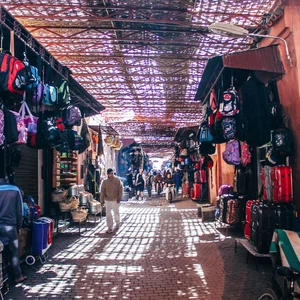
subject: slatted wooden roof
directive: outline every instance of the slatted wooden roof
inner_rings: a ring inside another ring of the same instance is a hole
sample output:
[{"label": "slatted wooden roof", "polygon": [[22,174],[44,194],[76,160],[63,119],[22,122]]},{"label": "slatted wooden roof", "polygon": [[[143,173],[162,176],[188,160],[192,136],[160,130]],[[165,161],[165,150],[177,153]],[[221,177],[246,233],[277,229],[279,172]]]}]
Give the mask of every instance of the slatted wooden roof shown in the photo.
[{"label": "slatted wooden roof", "polygon": [[247,49],[252,42],[250,38],[238,39],[224,37],[208,32],[207,26],[216,22],[230,22],[253,31],[259,28],[265,28],[272,11],[275,1],[265,0],[130,0],[123,1],[117,0],[3,0],[3,5],[58,61],[70,69],[74,78],[106,108],[102,115],[103,120],[120,134],[121,138],[136,138],[146,147],[164,148],[171,145],[178,128],[198,125],[201,117],[200,103],[194,101],[197,88],[208,59],[216,55]]}]

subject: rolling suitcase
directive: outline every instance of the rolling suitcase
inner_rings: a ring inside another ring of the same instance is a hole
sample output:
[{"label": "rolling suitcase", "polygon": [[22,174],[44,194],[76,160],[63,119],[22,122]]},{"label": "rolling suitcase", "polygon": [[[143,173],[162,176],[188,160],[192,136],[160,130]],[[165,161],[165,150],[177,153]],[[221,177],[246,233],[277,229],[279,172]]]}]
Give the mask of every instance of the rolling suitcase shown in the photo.
[{"label": "rolling suitcase", "polygon": [[293,231],[294,225],[294,208],[292,204],[279,204],[277,205],[276,206],[276,215],[277,219],[276,222],[276,226],[278,229],[282,229],[289,230]]},{"label": "rolling suitcase", "polygon": [[273,202],[276,203],[291,203],[293,199],[292,182],[292,170],[290,166],[276,166],[272,168],[272,172],[271,177],[272,175],[273,191]]},{"label": "rolling suitcase", "polygon": [[200,172],[200,182],[202,183],[206,183],[207,181],[207,175],[206,170],[201,169],[199,172]]},{"label": "rolling suitcase", "polygon": [[232,199],[232,196],[230,195],[224,195],[220,197],[220,221],[224,223],[226,223],[227,207],[227,202]]},{"label": "rolling suitcase", "polygon": [[240,211],[240,221],[245,221],[246,215],[246,204],[248,200],[246,196],[238,196],[238,199]]},{"label": "rolling suitcase", "polygon": [[194,183],[200,183],[201,182],[200,177],[200,171],[195,171],[194,174]]},{"label": "rolling suitcase", "polygon": [[200,199],[201,197],[201,184],[199,183],[194,183],[193,190],[194,194],[193,198],[196,199]]},{"label": "rolling suitcase", "polygon": [[240,210],[239,203],[236,199],[232,199],[227,202],[226,222],[226,223],[231,225],[235,224],[239,224],[240,222]]},{"label": "rolling suitcase", "polygon": [[271,242],[276,225],[276,209],[273,205],[269,206],[262,204],[258,205],[254,204],[251,211],[251,239],[257,252],[262,253],[268,253]]},{"label": "rolling suitcase", "polygon": [[272,171],[272,167],[268,166],[264,166],[261,172],[261,176],[263,184],[263,199],[268,201],[272,201],[273,197],[272,179],[271,176]]},{"label": "rolling suitcase", "polygon": [[208,201],[208,184],[206,183],[201,183],[201,201],[206,202],[204,201]]},{"label": "rolling suitcase", "polygon": [[191,200],[192,199],[194,198],[194,188],[191,188],[189,192],[189,196]]},{"label": "rolling suitcase", "polygon": [[248,200],[246,204],[245,215],[245,220],[244,235],[246,239],[250,240],[251,232],[251,208],[253,204],[259,204],[259,201],[255,200]]},{"label": "rolling suitcase", "polygon": [[184,196],[188,194],[187,191],[186,184],[184,183],[182,183],[182,195]]},{"label": "rolling suitcase", "polygon": [[48,246],[48,238],[49,224],[42,221],[35,221],[33,222],[32,239],[32,247],[31,254],[34,255],[38,256],[42,255],[44,248],[45,250]]}]

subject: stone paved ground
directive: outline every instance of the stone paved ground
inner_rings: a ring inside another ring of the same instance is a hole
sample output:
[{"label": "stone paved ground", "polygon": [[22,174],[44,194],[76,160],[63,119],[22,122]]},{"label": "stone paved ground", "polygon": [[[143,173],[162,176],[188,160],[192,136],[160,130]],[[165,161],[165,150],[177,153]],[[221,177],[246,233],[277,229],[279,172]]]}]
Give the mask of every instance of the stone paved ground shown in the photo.
[{"label": "stone paved ground", "polygon": [[48,252],[49,257],[44,265],[37,261],[33,266],[21,265],[28,278],[27,282],[15,286],[11,285],[11,289],[5,299],[137,299],[143,300],[200,299],[210,299],[214,300],[223,299],[233,300],[238,299],[248,300],[256,299],[258,294],[266,287],[270,285],[271,262],[267,261],[261,261],[258,272],[252,259],[246,265],[246,250],[240,247],[234,254],[234,239],[231,230],[226,237],[225,232],[216,229],[214,223],[203,223],[197,216],[196,204],[190,200],[177,199],[173,204],[168,204],[158,197],[151,200],[140,201],[132,200],[122,203],[121,208],[122,225],[119,230],[110,235],[105,233],[106,228],[104,218],[95,226],[89,224],[88,231],[79,236],[76,229],[70,229],[54,237],[52,245]]}]

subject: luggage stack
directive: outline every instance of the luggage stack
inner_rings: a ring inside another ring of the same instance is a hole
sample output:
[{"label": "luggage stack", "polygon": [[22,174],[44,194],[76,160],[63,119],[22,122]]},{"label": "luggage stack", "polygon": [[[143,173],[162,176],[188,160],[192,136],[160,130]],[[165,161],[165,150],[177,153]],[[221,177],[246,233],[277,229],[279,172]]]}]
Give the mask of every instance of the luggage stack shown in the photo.
[{"label": "luggage stack", "polygon": [[249,200],[246,205],[246,219],[244,231],[244,236],[252,242],[256,250],[260,253],[268,253],[274,230],[277,229],[294,230],[294,207],[292,203],[293,199],[292,186],[292,170],[290,166],[278,166],[272,167],[268,166],[264,166],[261,173],[263,184],[263,201]]},{"label": "luggage stack", "polygon": [[240,222],[240,208],[238,199],[230,199],[227,203],[226,222],[227,224],[232,225],[239,224]]}]

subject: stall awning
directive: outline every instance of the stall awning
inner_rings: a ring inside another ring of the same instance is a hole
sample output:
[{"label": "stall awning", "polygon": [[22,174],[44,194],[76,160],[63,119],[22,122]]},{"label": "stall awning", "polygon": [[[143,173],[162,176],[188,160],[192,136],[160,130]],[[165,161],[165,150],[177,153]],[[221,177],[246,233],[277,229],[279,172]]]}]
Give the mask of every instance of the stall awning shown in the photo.
[{"label": "stall awning", "polygon": [[194,100],[197,101],[205,102],[211,90],[212,89],[222,73],[226,68],[231,69],[238,69],[252,71],[256,71],[267,72],[275,75],[274,77],[285,73],[284,67],[282,62],[278,48],[278,45],[273,45],[264,47],[237,52],[221,56],[217,56],[210,59],[207,64],[204,71],[195,96]]},{"label": "stall awning", "polygon": [[[113,127],[104,125],[100,125],[101,131],[106,135],[116,136],[120,135],[118,133]],[[89,125],[90,128],[95,131],[98,132],[98,127],[100,126],[96,125]]]},{"label": "stall awning", "polygon": [[191,127],[187,127],[179,128],[176,133],[174,139],[175,142],[179,142],[183,140],[191,138],[195,138],[196,135],[199,128],[199,126],[189,126]]}]

